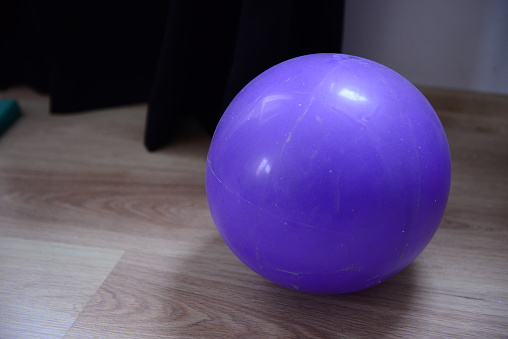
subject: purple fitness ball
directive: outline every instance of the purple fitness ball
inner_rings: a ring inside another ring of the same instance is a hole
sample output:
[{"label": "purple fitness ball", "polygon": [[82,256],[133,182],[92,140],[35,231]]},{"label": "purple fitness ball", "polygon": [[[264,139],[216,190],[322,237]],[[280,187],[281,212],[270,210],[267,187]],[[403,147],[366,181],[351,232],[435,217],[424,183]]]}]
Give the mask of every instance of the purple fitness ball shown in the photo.
[{"label": "purple fitness ball", "polygon": [[230,104],[219,122],[209,149],[206,173],[206,187],[210,211],[219,233],[232,251],[245,265],[268,280],[291,289],[312,293],[335,294],[354,292],[374,286],[395,275],[411,263],[425,248],[437,230],[444,213],[449,193],[451,177],[451,160],[446,135],[438,117],[430,104],[417,88],[395,71],[370,60],[342,54],[313,54],[299,57],[283,62],[267,70],[246,85]]}]

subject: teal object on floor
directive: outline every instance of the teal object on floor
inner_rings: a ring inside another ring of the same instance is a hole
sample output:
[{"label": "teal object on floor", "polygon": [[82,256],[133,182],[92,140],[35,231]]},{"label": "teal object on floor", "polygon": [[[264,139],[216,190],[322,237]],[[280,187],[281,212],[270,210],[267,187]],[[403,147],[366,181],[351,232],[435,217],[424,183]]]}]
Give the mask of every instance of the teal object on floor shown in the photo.
[{"label": "teal object on floor", "polygon": [[17,102],[11,99],[0,99],[0,135],[2,135],[14,122],[21,114],[20,108]]}]

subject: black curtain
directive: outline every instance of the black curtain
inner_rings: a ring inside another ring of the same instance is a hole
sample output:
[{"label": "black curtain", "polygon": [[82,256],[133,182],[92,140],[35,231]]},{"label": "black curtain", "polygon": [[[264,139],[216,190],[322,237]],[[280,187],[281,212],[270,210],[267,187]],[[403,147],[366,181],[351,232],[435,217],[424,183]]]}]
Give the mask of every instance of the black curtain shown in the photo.
[{"label": "black curtain", "polygon": [[342,34],[343,0],[337,0],[250,0],[194,1],[184,0],[132,2],[108,1],[50,1],[6,0],[0,7],[0,89],[24,83],[40,92],[50,94],[50,109],[52,113],[70,113],[141,102],[148,102],[145,138],[145,146],[152,151],[169,143],[189,117],[195,117],[211,135],[224,109],[242,87],[262,71],[286,59],[300,55],[323,52],[340,52]]},{"label": "black curtain", "polygon": [[0,89],[20,84],[28,84],[38,91],[50,95],[50,109],[52,113],[69,113],[146,101],[151,89],[163,38],[168,6],[168,1],[152,0],[143,3],[131,1],[99,1],[3,0],[0,6],[0,45],[2,49],[0,55]]}]

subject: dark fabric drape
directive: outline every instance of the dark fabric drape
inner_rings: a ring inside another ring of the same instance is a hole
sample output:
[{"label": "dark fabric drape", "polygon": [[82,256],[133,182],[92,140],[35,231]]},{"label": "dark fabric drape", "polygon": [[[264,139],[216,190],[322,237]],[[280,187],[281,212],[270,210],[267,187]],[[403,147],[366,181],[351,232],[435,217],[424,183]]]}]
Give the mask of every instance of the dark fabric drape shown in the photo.
[{"label": "dark fabric drape", "polygon": [[195,1],[181,0],[136,2],[104,1],[50,1],[6,0],[0,11],[0,90],[19,84],[28,84],[38,91],[50,94],[50,110],[54,113],[69,113],[100,108],[148,101],[145,138],[145,145],[150,151],[161,147],[170,141],[189,117],[195,117],[211,135],[224,109],[242,87],[262,71],[286,59],[300,55],[322,52],[340,52],[342,32],[343,0],[337,0],[245,0]]},{"label": "dark fabric drape", "polygon": [[199,9],[190,1],[172,1],[166,28],[166,33],[154,87],[149,102],[145,138],[145,145],[150,150],[154,150],[171,140],[182,123],[181,119],[193,114],[211,135],[223,111],[241,88],[261,72],[274,65],[289,58],[301,55],[320,52],[339,52],[341,47],[343,6],[342,1],[330,0],[312,1],[296,0],[252,0],[221,2],[210,1]]},{"label": "dark fabric drape", "polygon": [[0,90],[16,85],[26,84],[43,93],[50,94],[50,109],[52,113],[69,113],[141,102],[146,102],[153,84],[153,76],[155,72],[164,34],[164,29],[167,15],[168,1],[153,0],[142,3],[131,1],[99,1],[3,0],[0,6]]}]

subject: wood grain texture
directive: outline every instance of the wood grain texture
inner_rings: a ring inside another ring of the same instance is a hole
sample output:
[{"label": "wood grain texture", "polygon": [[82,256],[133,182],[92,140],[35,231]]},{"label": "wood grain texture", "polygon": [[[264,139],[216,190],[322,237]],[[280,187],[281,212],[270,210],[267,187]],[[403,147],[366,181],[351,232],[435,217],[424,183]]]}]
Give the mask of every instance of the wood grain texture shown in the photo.
[{"label": "wood grain texture", "polygon": [[[0,244],[20,244],[0,248],[0,272],[10,272],[0,275],[0,310],[6,305],[25,304],[50,290],[53,303],[34,303],[46,316],[33,321],[20,312],[0,313],[0,329],[19,328],[57,338],[201,338],[278,337],[282,338],[369,337],[420,338],[508,338],[508,97],[428,89],[423,90],[440,115],[450,141],[453,165],[452,189],[446,214],[438,232],[426,250],[407,269],[383,284],[358,293],[328,296],[305,294],[278,287],[257,276],[237,260],[220,238],[209,215],[204,188],[204,175],[209,139],[198,129],[184,130],[176,143],[157,153],[147,153],[141,145],[146,108],[143,104],[69,116],[48,115],[48,99],[22,88],[1,94],[20,101],[25,115],[0,139]],[[65,323],[56,323],[51,311],[71,305],[79,305],[65,313]],[[51,284],[41,284],[37,273],[29,268],[37,262],[39,272],[51,273]],[[88,265],[82,282],[70,279],[66,272],[79,272]],[[36,289],[19,289],[16,282],[21,280],[40,284]],[[68,252],[56,261],[49,260],[63,248]],[[104,259],[94,258],[92,253],[103,253]],[[24,253],[26,246],[37,248]]]},{"label": "wood grain texture", "polygon": [[0,338],[25,338],[62,337],[68,330],[90,299],[96,292],[122,255],[120,251],[21,239],[0,237]]}]

